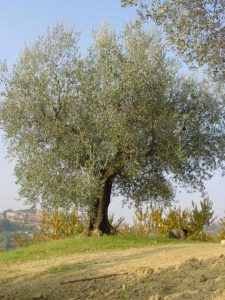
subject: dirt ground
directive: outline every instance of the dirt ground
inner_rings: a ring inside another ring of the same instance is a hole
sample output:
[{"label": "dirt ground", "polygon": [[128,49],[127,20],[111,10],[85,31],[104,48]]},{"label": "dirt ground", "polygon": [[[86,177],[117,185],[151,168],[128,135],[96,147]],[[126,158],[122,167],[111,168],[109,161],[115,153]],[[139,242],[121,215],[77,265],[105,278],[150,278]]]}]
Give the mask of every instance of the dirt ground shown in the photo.
[{"label": "dirt ground", "polygon": [[12,265],[0,264],[0,299],[24,300],[29,299],[57,299],[76,300],[91,299],[95,300],[102,299],[112,300],[116,299],[165,300],[202,299],[225,300],[225,247],[218,244],[202,243],[198,244],[184,244],[153,247],[82,255],[78,254],[52,259],[48,259]]}]

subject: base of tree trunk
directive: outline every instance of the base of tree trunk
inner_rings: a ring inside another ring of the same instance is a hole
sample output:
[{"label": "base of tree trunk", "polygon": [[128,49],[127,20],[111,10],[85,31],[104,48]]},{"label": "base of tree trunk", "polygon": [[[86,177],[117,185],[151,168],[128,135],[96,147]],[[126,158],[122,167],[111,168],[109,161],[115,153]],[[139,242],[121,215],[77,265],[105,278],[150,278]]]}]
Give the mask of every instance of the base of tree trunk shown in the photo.
[{"label": "base of tree trunk", "polygon": [[98,230],[104,234],[111,235],[115,234],[116,231],[114,227],[109,223],[108,219],[104,220],[102,220],[98,226],[97,225]]},{"label": "base of tree trunk", "polygon": [[88,236],[92,235],[93,231],[99,231],[100,235],[106,234],[107,235],[111,235],[116,233],[116,231],[114,227],[110,224],[108,216],[108,209],[110,202],[110,198],[112,189],[113,179],[115,178],[115,174],[112,174],[105,180],[102,191],[102,196],[98,199],[96,199],[95,203],[94,203],[90,212],[89,225],[88,223],[87,234]]},{"label": "base of tree trunk", "polygon": [[87,237],[88,236],[99,236],[108,235],[112,235],[116,234],[117,231],[116,230],[109,222],[108,220],[104,220],[106,221],[101,221],[100,224],[92,226],[93,224],[87,228],[85,233]]}]

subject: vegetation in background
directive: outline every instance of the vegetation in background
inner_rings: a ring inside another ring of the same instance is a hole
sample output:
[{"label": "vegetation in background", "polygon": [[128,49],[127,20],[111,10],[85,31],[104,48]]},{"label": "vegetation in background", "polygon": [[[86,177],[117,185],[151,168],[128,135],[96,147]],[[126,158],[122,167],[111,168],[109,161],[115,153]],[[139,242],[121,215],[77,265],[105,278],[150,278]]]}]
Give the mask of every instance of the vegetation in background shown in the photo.
[{"label": "vegetation in background", "polygon": [[208,238],[204,231],[204,230],[207,226],[211,226],[215,220],[214,212],[213,207],[213,202],[206,198],[205,200],[200,201],[200,210],[194,202],[192,202],[192,208],[190,216],[189,225],[187,228],[189,232],[190,236],[190,238],[194,239],[203,240]]},{"label": "vegetation in background", "polygon": [[14,247],[26,247],[36,243],[39,241],[40,241],[40,239],[36,237],[39,237],[39,235],[38,233],[34,234],[24,233],[25,232],[21,232],[19,233],[13,233],[11,237],[12,243]]},{"label": "vegetation in background", "polygon": [[15,231],[12,229],[17,229],[14,227],[16,226],[12,224],[8,219],[4,218],[3,220],[0,220],[0,232],[7,231]]},{"label": "vegetation in background", "polygon": [[36,228],[37,227],[31,224],[27,224],[22,222],[12,222],[6,218],[2,219],[4,220],[0,220],[0,232],[7,231],[13,232],[20,231],[34,231]]},{"label": "vegetation in background", "polygon": [[[38,231],[32,234],[23,232],[17,233],[12,234],[12,242],[15,247],[19,247],[28,246],[44,241],[64,239],[71,236],[78,236],[85,233],[87,225],[85,220],[75,207],[71,210],[56,210],[56,209],[52,212],[43,212],[43,220],[41,225]],[[109,218],[109,222],[113,227],[115,232],[119,233],[120,232],[119,228],[125,218],[121,218],[115,222],[113,213]],[[131,234],[130,230],[127,234]],[[123,230],[123,234],[125,233]]]},{"label": "vegetation in background", "polygon": [[8,250],[12,248],[11,237],[12,237],[12,233],[8,231],[2,231],[4,232],[0,232],[0,252]]},{"label": "vegetation in background", "polygon": [[196,62],[200,66],[206,66],[210,75],[212,75],[217,82],[221,82],[224,87],[225,80],[225,38],[225,4],[224,0],[184,0],[180,1],[174,0],[165,0],[161,1],[157,0],[121,0],[122,5],[126,6],[127,5],[136,6],[138,14],[143,22],[151,18],[157,25],[163,25],[168,39],[175,48],[177,52],[183,56],[187,62]]},{"label": "vegetation in background", "polygon": [[[15,245],[13,241],[14,234],[15,236],[16,234],[16,232],[20,232],[20,239],[24,234],[24,237],[28,238],[28,236],[25,232],[29,231],[30,232],[34,232],[36,231],[36,227],[31,225],[18,222],[11,222],[7,219],[5,218],[2,220],[0,220],[0,251],[3,251],[11,249],[16,246]],[[26,243],[24,242],[20,244],[20,246],[25,245],[29,245],[29,243]]]},{"label": "vegetation in background", "polygon": [[151,234],[155,234],[158,236],[167,237],[170,230],[175,228],[188,229],[188,238],[195,240],[208,240],[213,238],[206,234],[204,230],[206,227],[212,225],[215,219],[211,201],[207,198],[200,201],[200,208],[198,208],[196,204],[192,201],[192,209],[185,209],[177,208],[165,209],[161,207],[141,209],[138,209],[135,213],[134,224],[134,228],[135,232],[139,235],[149,236]]},{"label": "vegetation in background", "polygon": [[[212,203],[207,197],[200,202],[200,209],[193,201],[191,209],[172,208],[166,209],[162,207],[148,207],[144,209],[140,208],[136,210],[132,226],[122,222],[125,220],[121,218],[115,223],[113,214],[108,218],[114,229],[115,234],[126,237],[136,235],[136,236],[145,237],[153,236],[159,238],[167,238],[168,234],[171,229],[179,228],[188,230],[188,239],[195,240],[216,240],[214,235],[207,233],[207,229],[212,225],[215,220]],[[39,231],[33,234],[20,233],[14,234],[12,239],[14,246],[19,247],[27,246],[46,241],[64,239],[71,236],[80,236],[85,233],[86,227],[85,221],[78,212],[77,208],[70,211],[56,210],[51,213],[45,213],[44,216],[42,225]],[[223,236],[224,224],[220,226],[221,233],[217,235],[217,239]],[[99,236],[98,231],[93,235]]]},{"label": "vegetation in background", "polygon": [[71,210],[56,210],[56,209],[52,212],[46,212],[48,211],[43,212],[43,220],[38,231],[32,234],[28,233],[17,233],[13,234],[12,239],[13,244],[17,247],[28,246],[43,241],[52,240],[63,239],[70,236],[77,235],[83,232],[85,227],[85,223],[81,216],[79,215],[77,210],[75,208]]},{"label": "vegetation in background", "polygon": [[225,215],[224,217],[220,219],[219,224],[219,229],[220,229],[216,237],[218,241],[225,240]]},{"label": "vegetation in background", "polygon": [[85,227],[84,219],[83,221],[82,218],[78,213],[78,210],[74,208],[73,207],[72,211],[60,210],[54,210],[53,213],[44,213],[44,217],[42,226],[40,234],[43,239],[60,239],[73,235],[78,235],[80,234],[84,231]]}]

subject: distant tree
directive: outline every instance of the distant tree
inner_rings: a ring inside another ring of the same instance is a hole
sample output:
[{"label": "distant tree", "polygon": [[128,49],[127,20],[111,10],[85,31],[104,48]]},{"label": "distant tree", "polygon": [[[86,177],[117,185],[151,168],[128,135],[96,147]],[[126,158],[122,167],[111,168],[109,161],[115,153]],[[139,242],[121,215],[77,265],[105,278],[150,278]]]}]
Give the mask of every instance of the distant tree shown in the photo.
[{"label": "distant tree", "polygon": [[174,61],[166,57],[165,47],[162,43],[158,34],[146,32],[139,26],[130,24],[126,26],[120,38],[106,26],[94,34],[94,43],[85,56],[81,57],[78,51],[78,34],[58,24],[44,36],[38,38],[33,45],[25,47],[17,63],[10,73],[3,64],[1,80],[4,84],[0,114],[1,126],[9,143],[8,153],[16,158],[15,174],[21,187],[20,195],[28,199],[30,203],[40,202],[43,206],[56,207],[69,207],[73,205],[86,208],[89,216],[89,231],[96,227],[104,233],[111,233],[113,229],[108,219],[108,208],[112,191],[116,191],[137,204],[152,201],[167,203],[173,199],[175,182],[202,190],[204,180],[210,177],[213,170],[219,166],[223,167],[225,152],[224,104],[221,99],[210,94],[207,84],[179,77]]},{"label": "distant tree", "polygon": [[225,1],[223,0],[167,0],[153,0],[149,1],[145,0],[121,0],[122,5],[126,6],[127,5],[136,6],[138,13],[142,20],[152,19],[159,25],[163,25],[169,41],[176,46],[176,50],[185,57],[186,61],[197,62],[199,66],[206,65],[210,74],[218,81],[222,82],[224,85],[225,79]]},{"label": "distant tree", "polygon": [[12,248],[13,246],[11,241],[12,233],[8,231],[3,231],[5,232],[0,232],[0,252],[8,250]]},{"label": "distant tree", "polygon": [[0,232],[7,231],[13,231],[13,228],[11,223],[8,219],[4,219],[0,221]]}]

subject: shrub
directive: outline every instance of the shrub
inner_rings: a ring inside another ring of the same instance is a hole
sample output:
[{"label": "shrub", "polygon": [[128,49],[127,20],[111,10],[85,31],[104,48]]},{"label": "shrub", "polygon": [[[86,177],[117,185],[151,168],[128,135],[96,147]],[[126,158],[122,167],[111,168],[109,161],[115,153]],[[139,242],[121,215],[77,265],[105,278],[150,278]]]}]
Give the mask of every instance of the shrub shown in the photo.
[{"label": "shrub", "polygon": [[32,244],[34,244],[34,242],[31,235],[27,233],[14,233],[12,236],[12,242],[15,247],[24,247],[28,246]]},{"label": "shrub", "polygon": [[45,240],[47,239],[51,239],[55,240],[64,238],[72,235],[76,235],[82,233],[84,230],[85,226],[84,222],[79,214],[77,209],[73,208],[72,211],[66,210],[56,210],[52,213],[45,212],[45,213],[43,217],[43,221],[40,233],[41,239]]},{"label": "shrub", "polygon": [[217,233],[216,238],[217,241],[220,241],[225,239],[225,215],[224,217],[220,219],[219,223],[220,231]]},{"label": "shrub", "polygon": [[114,221],[114,213],[112,213],[109,217],[109,222],[112,226],[115,233],[119,233],[121,225],[124,224],[124,217],[120,217],[117,221]]},{"label": "shrub", "polygon": [[204,232],[204,226],[209,226],[213,223],[214,219],[214,212],[212,208],[212,203],[207,197],[200,202],[200,210],[194,202],[192,202],[192,209],[186,209],[182,210],[181,208],[171,208],[167,210],[161,207],[155,207],[145,208],[145,210],[138,208],[135,213],[134,224],[134,229],[137,235],[142,235],[147,236],[151,234],[155,234],[163,237],[167,237],[169,231],[174,228],[178,228],[187,229],[189,234],[188,235],[189,239],[200,240],[207,240],[211,238]]},{"label": "shrub", "polygon": [[33,233],[34,234],[26,233],[15,233],[12,237],[12,241],[15,247],[20,247],[32,245],[37,243],[41,241],[54,240],[62,239],[70,236],[79,234],[83,232],[85,227],[84,222],[78,212],[75,208],[71,210],[61,210],[57,209],[52,212],[45,212],[43,215],[43,220],[39,232]]},{"label": "shrub", "polygon": [[201,239],[205,240],[204,236],[204,230],[205,226],[209,226],[212,225],[213,221],[216,219],[212,216],[214,216],[214,212],[212,206],[213,206],[212,201],[211,201],[207,198],[206,198],[201,201],[200,202],[200,209],[198,209],[196,204],[192,201],[192,207],[189,224],[188,229],[190,237],[190,238],[195,239]]}]

